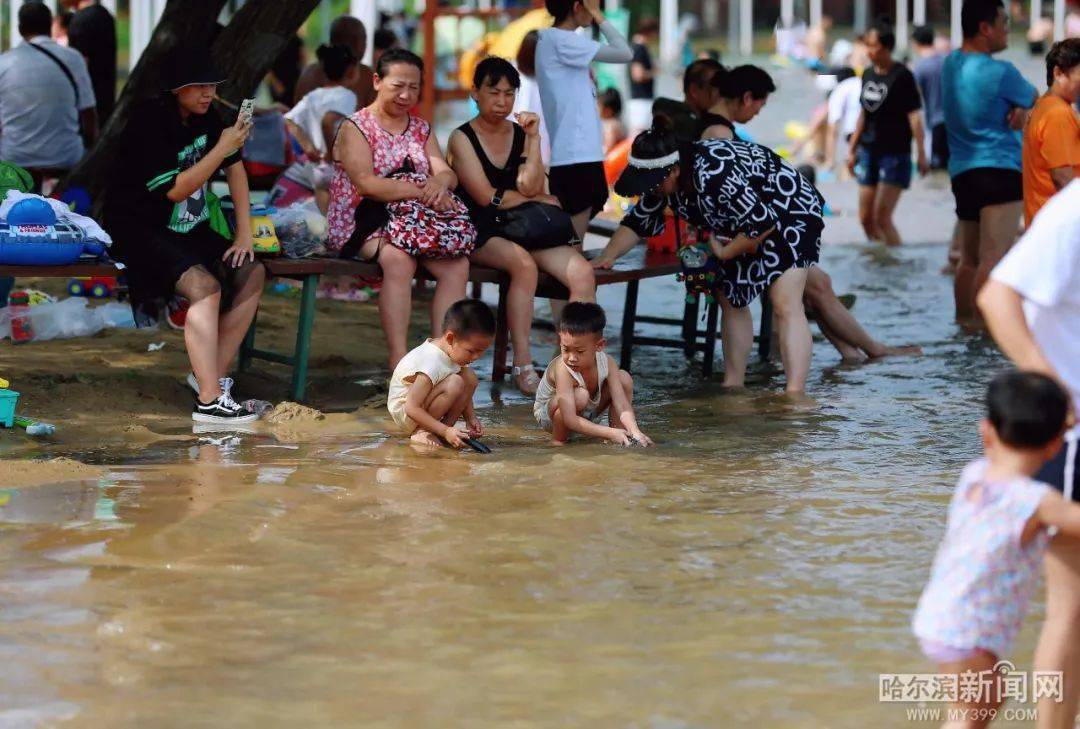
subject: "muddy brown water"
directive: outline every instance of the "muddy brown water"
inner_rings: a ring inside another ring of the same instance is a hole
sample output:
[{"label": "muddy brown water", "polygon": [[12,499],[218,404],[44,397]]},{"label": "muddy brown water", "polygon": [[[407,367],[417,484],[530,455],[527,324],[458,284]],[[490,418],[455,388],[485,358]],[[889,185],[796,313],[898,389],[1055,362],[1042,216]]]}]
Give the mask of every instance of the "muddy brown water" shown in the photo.
[{"label": "muddy brown water", "polygon": [[[886,252],[869,245],[827,247],[822,260],[839,291],[857,293],[856,315],[881,339],[924,346],[925,357],[846,366],[818,339],[806,403],[794,405],[777,394],[782,380],[775,368],[756,367],[749,390],[727,393],[674,351],[638,350],[634,362],[639,420],[660,445],[650,452],[583,443],[552,449],[532,424],[529,402],[511,391],[483,386],[477,402],[494,454],[418,454],[387,433],[382,415],[336,415],[312,430],[200,435],[125,449],[86,443],[59,454],[105,466],[100,480],[0,490],[0,727],[331,726],[412,727],[853,727],[909,725],[902,706],[877,703],[878,673],[929,670],[907,627],[944,524],[944,507],[961,465],[979,452],[976,430],[985,384],[1005,364],[988,340],[961,334],[952,322],[951,280],[939,274],[948,224],[948,188],[939,182],[901,203],[901,232],[937,242]],[[762,119],[764,142],[779,143],[790,108],[806,108],[812,96],[790,70],[780,74],[786,105],[771,103]],[[642,285],[642,310],[678,315],[682,292],[670,279]],[[1029,669],[1042,604],[1035,607],[1012,658]],[[621,290],[601,293],[612,323],[621,320]],[[855,241],[849,189],[842,193],[849,217],[829,223]],[[537,334],[537,356],[553,348],[553,341]]]},{"label": "muddy brown water", "polygon": [[[775,393],[782,381],[775,369],[757,367],[751,390],[727,394],[675,352],[640,350],[635,360],[640,419],[661,445],[650,452],[583,443],[552,449],[532,424],[527,400],[511,392],[483,387],[478,410],[491,429],[492,455],[419,454],[386,433],[382,417],[337,416],[304,434],[208,434],[122,451],[87,448],[66,454],[107,467],[101,480],[0,491],[0,725],[46,725],[69,718],[74,726],[570,726],[695,727],[740,725],[865,726],[903,723],[902,709],[876,702],[877,673],[926,669],[907,624],[942,528],[946,500],[960,466],[977,452],[976,422],[985,381],[1004,364],[989,342],[961,334],[950,321],[950,280],[938,274],[944,247],[915,245],[891,254],[866,246],[830,248],[824,259],[840,290],[858,294],[855,312],[887,341],[920,343],[927,356],[843,367],[827,343],[816,343],[810,402],[793,405]],[[651,281],[641,297],[657,310],[676,313],[681,290],[674,281]],[[1018,664],[1029,665],[1037,615],[1017,650]],[[603,300],[618,322],[618,291]]]}]

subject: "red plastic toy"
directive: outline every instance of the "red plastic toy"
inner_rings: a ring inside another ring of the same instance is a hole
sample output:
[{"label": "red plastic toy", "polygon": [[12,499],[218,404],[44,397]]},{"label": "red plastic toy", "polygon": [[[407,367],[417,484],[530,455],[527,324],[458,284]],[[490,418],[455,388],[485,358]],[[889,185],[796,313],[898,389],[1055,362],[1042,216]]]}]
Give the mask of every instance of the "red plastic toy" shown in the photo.
[{"label": "red plastic toy", "polygon": [[79,277],[71,279],[67,287],[68,293],[73,296],[84,296],[92,298],[107,298],[112,295],[118,284],[116,277],[96,277]]}]

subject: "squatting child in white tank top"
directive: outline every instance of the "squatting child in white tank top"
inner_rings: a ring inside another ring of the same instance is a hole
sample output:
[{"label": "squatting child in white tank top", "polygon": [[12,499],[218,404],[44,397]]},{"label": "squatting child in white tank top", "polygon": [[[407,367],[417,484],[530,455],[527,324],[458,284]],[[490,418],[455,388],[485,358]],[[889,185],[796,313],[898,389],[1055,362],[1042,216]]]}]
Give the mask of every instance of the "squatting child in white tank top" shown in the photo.
[{"label": "squatting child in white tank top", "polygon": [[[603,332],[606,320],[603,309],[594,303],[571,302],[565,308],[559,324],[559,333],[561,355],[550,362],[540,382],[534,406],[534,415],[541,427],[552,433],[553,444],[564,445],[571,432],[607,440],[626,446],[634,442],[645,447],[654,444],[638,427],[632,404],[633,380],[629,373],[620,369],[604,350]],[[600,425],[599,421],[606,410],[609,415],[609,426]]]}]

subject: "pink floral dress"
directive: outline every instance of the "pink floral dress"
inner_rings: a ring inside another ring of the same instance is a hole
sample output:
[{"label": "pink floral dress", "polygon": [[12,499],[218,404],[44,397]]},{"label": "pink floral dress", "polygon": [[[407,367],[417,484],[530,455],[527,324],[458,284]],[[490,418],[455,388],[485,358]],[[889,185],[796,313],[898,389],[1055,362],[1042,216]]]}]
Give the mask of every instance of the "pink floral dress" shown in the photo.
[{"label": "pink floral dress", "polygon": [[1047,530],[1041,530],[1025,545],[1020,539],[1028,521],[1046,495],[1053,492],[1050,486],[1029,478],[1016,478],[1008,482],[991,482],[982,478],[988,466],[986,459],[978,459],[965,468],[950,504],[947,531],[936,555],[930,580],[921,597],[913,621],[914,634],[923,642],[952,649],[983,649],[1000,658],[1008,656],[1038,582],[1039,570],[1050,539]]},{"label": "pink floral dress", "polygon": [[[369,109],[362,108],[347,119],[356,126],[368,142],[372,155],[374,172],[380,176],[387,176],[401,168],[407,159],[411,161],[414,172],[426,177],[430,175],[430,165],[425,148],[430,132],[430,125],[420,118],[410,114],[408,126],[401,134],[394,134],[383,129]],[[329,188],[330,200],[327,214],[329,227],[327,247],[333,251],[340,251],[356,230],[355,212],[362,198],[342,165],[335,161],[333,177]],[[384,231],[380,228],[371,234],[368,239],[382,236]]]}]

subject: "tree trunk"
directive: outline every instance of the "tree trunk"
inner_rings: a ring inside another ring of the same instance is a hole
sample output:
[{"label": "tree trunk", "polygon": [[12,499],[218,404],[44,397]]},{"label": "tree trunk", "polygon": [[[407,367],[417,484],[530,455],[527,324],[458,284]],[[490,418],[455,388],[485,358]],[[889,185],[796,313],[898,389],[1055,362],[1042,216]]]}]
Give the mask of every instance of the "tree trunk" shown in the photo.
[{"label": "tree trunk", "polygon": [[227,0],[169,0],[149,44],[131,73],[114,110],[98,141],[71,174],[68,184],[76,184],[86,188],[95,202],[95,211],[100,213],[105,182],[112,160],[129,152],[123,147],[127,126],[134,106],[139,102],[160,92],[162,67],[172,50],[182,44],[208,46],[213,39],[212,51],[217,67],[228,80],[219,89],[219,97],[234,102],[251,96],[285,45],[318,4],[319,0],[248,0],[222,31],[216,21]]},{"label": "tree trunk", "polygon": [[226,28],[220,33],[213,47],[214,57],[219,68],[228,80],[219,90],[219,96],[235,103],[251,96],[285,46],[318,5],[320,0],[248,0],[240,9]]}]

